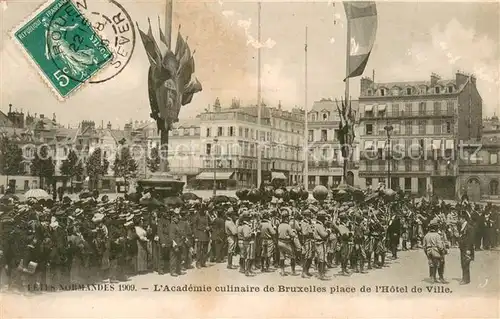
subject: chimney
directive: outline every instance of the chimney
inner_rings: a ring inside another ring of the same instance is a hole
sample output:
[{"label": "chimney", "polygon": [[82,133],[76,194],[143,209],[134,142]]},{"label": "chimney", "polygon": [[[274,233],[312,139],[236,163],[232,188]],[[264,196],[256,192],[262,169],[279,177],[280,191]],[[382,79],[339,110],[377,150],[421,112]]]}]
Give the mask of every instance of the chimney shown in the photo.
[{"label": "chimney", "polygon": [[55,122],[56,122],[56,115],[54,112],[53,115],[52,121]]},{"label": "chimney", "polygon": [[13,112],[12,111],[12,104],[9,104],[9,113]]},{"label": "chimney", "polygon": [[430,78],[430,82],[431,86],[437,85],[435,84],[441,79],[440,76],[435,73],[432,73]]},{"label": "chimney", "polygon": [[280,110],[282,109],[281,100],[279,100],[278,107],[279,111]]},{"label": "chimney", "polygon": [[40,114],[40,119],[44,119],[44,114]]},{"label": "chimney", "polygon": [[217,97],[215,101],[213,106],[214,112],[219,112],[221,111],[221,107],[219,98]]},{"label": "chimney", "polygon": [[465,86],[465,82],[466,84],[469,78],[469,75],[464,73],[465,72],[457,71],[456,74],[456,80],[455,78],[457,89],[459,89],[459,91],[464,84]]},{"label": "chimney", "polygon": [[364,77],[361,79],[360,86],[361,95],[366,95],[366,91],[373,86],[374,82],[368,77]]}]

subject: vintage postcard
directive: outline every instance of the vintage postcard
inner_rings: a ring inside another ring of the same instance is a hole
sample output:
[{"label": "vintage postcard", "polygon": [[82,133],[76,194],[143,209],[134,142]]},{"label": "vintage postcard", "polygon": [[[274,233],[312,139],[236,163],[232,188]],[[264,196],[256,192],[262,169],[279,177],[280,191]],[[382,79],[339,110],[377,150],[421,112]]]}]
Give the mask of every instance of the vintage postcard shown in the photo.
[{"label": "vintage postcard", "polygon": [[500,318],[500,4],[496,2],[401,1],[79,0],[0,0],[0,318]]}]

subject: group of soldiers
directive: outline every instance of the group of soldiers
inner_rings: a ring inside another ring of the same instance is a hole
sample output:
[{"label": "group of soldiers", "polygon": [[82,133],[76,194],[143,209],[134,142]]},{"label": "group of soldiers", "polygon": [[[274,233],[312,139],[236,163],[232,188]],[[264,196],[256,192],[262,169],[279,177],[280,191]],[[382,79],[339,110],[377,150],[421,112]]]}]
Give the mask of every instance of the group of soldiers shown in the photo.
[{"label": "group of soldiers", "polygon": [[[133,196],[120,197],[112,201],[105,195],[100,198],[97,192],[73,201],[67,196],[60,201],[30,199],[21,203],[13,197],[1,203],[0,228],[0,283],[19,289],[32,285],[86,284],[94,282],[118,282],[136,274],[154,271],[160,274],[170,273],[174,277],[184,274],[187,269],[206,267],[208,262],[227,263],[227,269],[237,269],[247,276],[278,270],[282,276],[295,275],[310,278],[314,268],[318,279],[328,280],[327,270],[338,266],[343,275],[386,266],[386,253],[397,259],[398,250],[424,248],[429,260],[429,273],[435,280],[437,270],[442,279],[442,271],[429,249],[435,246],[445,249],[451,245],[467,245],[463,258],[480,248],[489,249],[500,244],[499,236],[500,222],[498,207],[460,203],[453,206],[440,202],[422,201],[416,202],[404,197],[389,201],[380,196],[372,196],[370,200],[292,200],[274,197],[268,201],[252,201],[220,196],[206,200],[195,199],[166,203],[156,199],[153,192],[146,192]],[[429,230],[439,234],[441,241],[424,239]],[[463,238],[463,220],[468,220],[467,238]],[[446,253],[440,250],[440,258]]]}]

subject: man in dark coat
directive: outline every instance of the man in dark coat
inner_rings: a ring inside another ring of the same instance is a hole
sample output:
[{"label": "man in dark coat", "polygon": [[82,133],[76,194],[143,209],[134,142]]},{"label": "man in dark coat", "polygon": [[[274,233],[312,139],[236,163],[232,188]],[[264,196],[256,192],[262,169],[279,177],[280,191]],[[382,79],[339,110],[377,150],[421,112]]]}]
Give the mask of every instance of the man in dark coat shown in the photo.
[{"label": "man in dark coat", "polygon": [[461,285],[470,284],[470,263],[473,259],[474,243],[474,226],[470,222],[470,218],[467,212],[463,212],[459,218],[459,240],[460,258],[462,270],[462,279],[460,283]]},{"label": "man in dark coat", "polygon": [[222,217],[223,213],[220,209],[217,213],[217,216],[212,224],[212,230],[213,228],[212,237],[212,242],[214,246],[215,254],[215,263],[222,263],[224,258],[223,247],[224,249],[225,236],[226,238],[225,231],[225,221]]},{"label": "man in dark coat", "polygon": [[158,268],[158,274],[163,275],[166,268],[165,263],[168,258],[169,254],[169,248],[168,243],[169,245],[168,236],[169,234],[168,229],[169,223],[168,216],[166,212],[161,212],[158,220],[157,229],[157,237],[159,245]]},{"label": "man in dark coat", "polygon": [[395,214],[395,212],[393,208],[391,208],[391,209],[393,216],[389,222],[387,230],[387,234],[389,243],[389,248],[392,254],[393,259],[397,259],[397,254],[399,241],[401,233],[401,223],[400,218],[399,216]]},{"label": "man in dark coat", "polygon": [[171,222],[168,227],[168,231],[170,254],[169,253],[170,261],[170,272],[171,276],[176,277],[181,274],[181,257],[182,247],[185,241],[185,235],[183,232],[182,226],[179,222],[180,217],[177,212],[172,215]]},{"label": "man in dark coat", "polygon": [[196,266],[197,268],[206,267],[206,263],[208,251],[208,246],[210,238],[210,221],[208,215],[204,209],[200,209],[198,215],[194,218],[193,227],[196,244],[196,259],[197,257]]}]

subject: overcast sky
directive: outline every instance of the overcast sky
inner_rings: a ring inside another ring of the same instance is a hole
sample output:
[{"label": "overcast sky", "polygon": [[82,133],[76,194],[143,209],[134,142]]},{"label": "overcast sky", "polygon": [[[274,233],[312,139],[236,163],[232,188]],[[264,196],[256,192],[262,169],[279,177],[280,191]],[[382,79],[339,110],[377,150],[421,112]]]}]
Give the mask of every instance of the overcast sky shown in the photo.
[{"label": "overcast sky", "polygon": [[[374,68],[376,81],[385,82],[412,80],[427,80],[432,71],[450,79],[457,69],[475,73],[484,104],[484,115],[500,114],[499,91],[500,39],[499,30],[499,3],[402,2],[377,2],[379,27],[374,47],[364,75],[371,76]],[[326,2],[262,3],[262,80],[264,101],[269,105],[276,105],[280,99],[284,108],[304,105],[304,45],[306,24],[309,31],[309,77],[308,104],[323,97],[340,97],[344,91],[343,77],[345,73],[345,15],[341,3],[337,2],[335,6]],[[39,6],[44,1],[7,0],[7,5],[0,9],[1,31],[0,107],[5,113],[10,102],[16,108],[33,113],[56,114],[61,123],[74,125],[84,119],[109,122],[122,127],[129,119],[146,120],[149,116],[147,89],[147,58],[139,38],[131,61],[121,74],[106,83],[89,85],[62,103],[58,101],[8,35],[9,31]],[[234,97],[240,97],[242,104],[255,103],[257,96],[257,2],[199,2],[195,0],[178,1],[174,5],[174,26],[182,23],[182,34],[188,35],[191,48],[196,50],[196,74],[203,86],[203,92],[198,93],[191,103],[181,110],[181,117],[191,117],[202,111],[218,97],[226,105]],[[119,1],[140,26],[147,27],[147,16],[156,23],[158,13],[163,17],[165,3],[159,0]],[[351,80],[351,97],[356,98],[359,94],[359,77]]]}]

